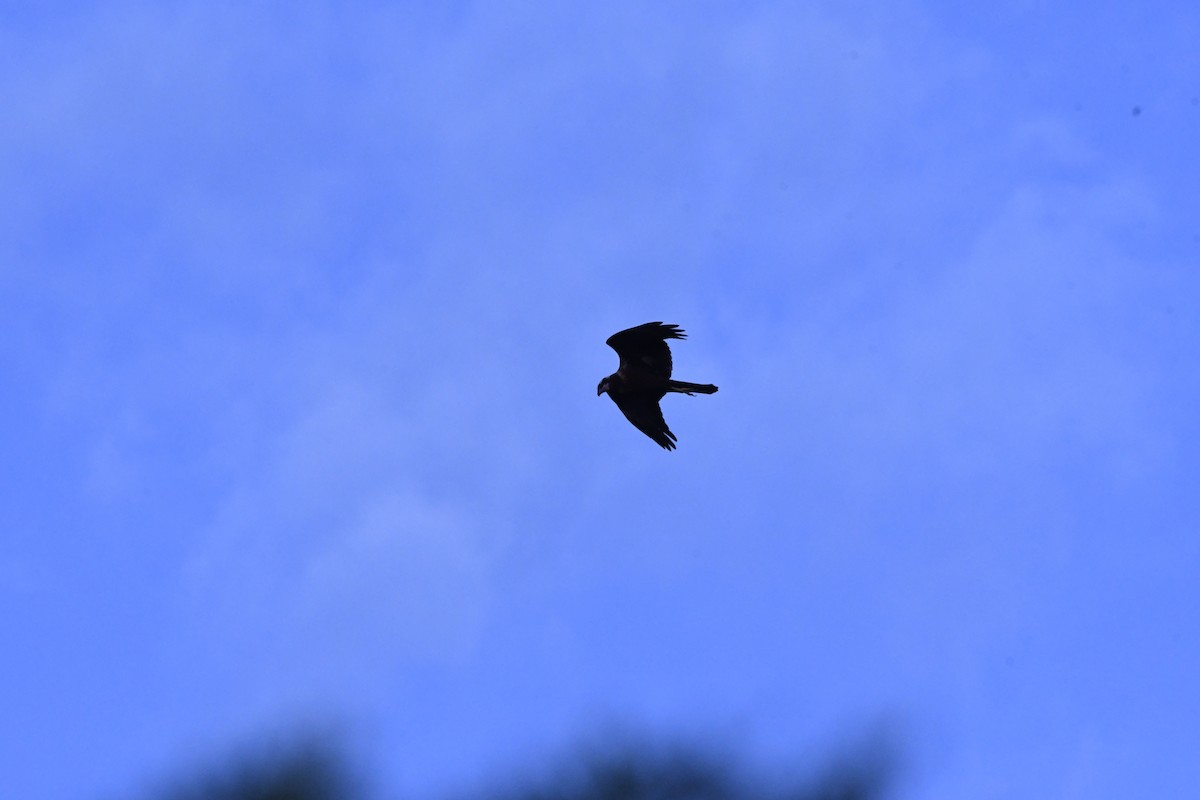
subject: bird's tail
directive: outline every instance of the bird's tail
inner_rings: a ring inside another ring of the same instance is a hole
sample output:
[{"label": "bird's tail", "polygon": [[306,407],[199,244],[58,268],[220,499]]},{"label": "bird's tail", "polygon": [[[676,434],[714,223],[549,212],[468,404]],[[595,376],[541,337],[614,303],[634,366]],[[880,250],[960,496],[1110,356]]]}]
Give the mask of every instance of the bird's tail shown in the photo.
[{"label": "bird's tail", "polygon": [[718,391],[718,387],[711,384],[700,384],[671,380],[668,386],[668,391],[683,393],[690,395],[694,395],[695,393],[710,394],[714,393]]}]

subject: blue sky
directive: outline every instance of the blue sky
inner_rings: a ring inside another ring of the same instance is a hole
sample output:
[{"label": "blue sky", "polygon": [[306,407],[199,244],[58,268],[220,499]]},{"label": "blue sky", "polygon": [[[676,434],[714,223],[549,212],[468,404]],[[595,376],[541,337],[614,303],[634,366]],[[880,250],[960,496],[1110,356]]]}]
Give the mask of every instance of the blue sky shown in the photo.
[{"label": "blue sky", "polygon": [[[7,379],[0,515],[0,795],[30,799],[112,796],[227,748],[303,724],[345,726],[391,791],[429,797],[538,759],[608,725],[723,740],[765,763],[818,758],[836,741],[882,721],[901,732],[904,798],[1183,796],[1200,782],[1195,721],[1200,714],[1197,361],[1200,338],[1200,12],[1191,4],[685,3],[116,3],[46,3],[0,14],[0,367]],[[592,390],[616,366],[606,336],[649,319],[681,324],[691,337],[675,349],[676,376],[720,385],[718,395],[664,401],[680,450],[660,451]]]}]

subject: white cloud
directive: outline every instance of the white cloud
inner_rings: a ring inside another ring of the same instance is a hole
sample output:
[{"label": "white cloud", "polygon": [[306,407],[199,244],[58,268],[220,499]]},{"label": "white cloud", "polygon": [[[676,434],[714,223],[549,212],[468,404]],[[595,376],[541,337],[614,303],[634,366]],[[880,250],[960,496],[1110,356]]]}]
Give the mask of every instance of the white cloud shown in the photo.
[{"label": "white cloud", "polygon": [[421,423],[405,418],[404,404],[388,405],[371,390],[333,383],[296,420],[284,424],[271,452],[244,465],[211,528],[203,533],[191,571],[195,610],[202,615],[217,612],[208,622],[220,638],[226,625],[241,639],[285,651],[274,655],[290,661],[318,660],[335,653],[350,653],[356,670],[373,661],[381,672],[408,658],[442,660],[469,651],[486,604],[488,555],[503,531],[489,530],[474,512],[463,511],[457,492],[435,501],[420,473],[421,450],[429,446],[419,433]]}]

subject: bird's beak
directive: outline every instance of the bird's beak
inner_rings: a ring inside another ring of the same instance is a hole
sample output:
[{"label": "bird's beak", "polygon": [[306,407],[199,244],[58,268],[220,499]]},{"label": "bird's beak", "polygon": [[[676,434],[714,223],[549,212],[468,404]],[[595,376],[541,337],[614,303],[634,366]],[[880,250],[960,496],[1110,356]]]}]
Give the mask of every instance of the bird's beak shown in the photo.
[{"label": "bird's beak", "polygon": [[602,385],[598,387],[597,394],[598,397],[602,395],[604,393],[604,389],[603,385]]}]

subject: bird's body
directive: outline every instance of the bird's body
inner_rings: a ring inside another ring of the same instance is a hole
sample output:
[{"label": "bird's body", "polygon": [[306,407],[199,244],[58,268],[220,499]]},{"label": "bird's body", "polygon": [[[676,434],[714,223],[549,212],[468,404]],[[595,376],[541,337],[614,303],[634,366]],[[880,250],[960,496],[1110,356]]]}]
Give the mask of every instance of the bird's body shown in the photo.
[{"label": "bird's body", "polygon": [[598,386],[598,396],[606,392],[630,422],[666,450],[675,449],[677,439],[666,425],[659,403],[667,393],[674,392],[692,395],[696,393],[711,394],[718,390],[713,384],[698,384],[672,380],[672,358],[666,339],[684,339],[687,335],[676,325],[665,325],[660,322],[651,322],[616,333],[605,342],[619,354],[620,362],[617,372],[603,379]]}]

